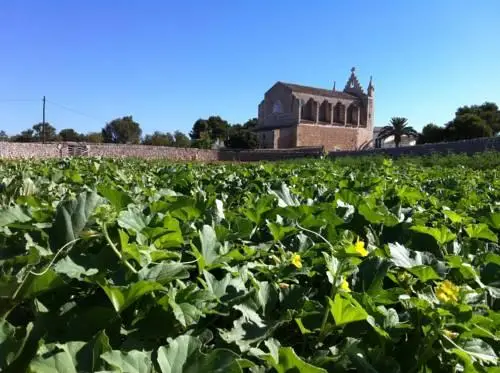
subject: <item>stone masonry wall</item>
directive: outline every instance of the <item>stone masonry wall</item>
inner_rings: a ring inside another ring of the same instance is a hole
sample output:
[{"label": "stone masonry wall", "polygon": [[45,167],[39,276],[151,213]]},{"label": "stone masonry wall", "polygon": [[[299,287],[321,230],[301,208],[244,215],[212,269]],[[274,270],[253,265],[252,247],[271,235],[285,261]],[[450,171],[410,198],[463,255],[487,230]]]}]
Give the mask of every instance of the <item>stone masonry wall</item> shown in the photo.
[{"label": "stone masonry wall", "polygon": [[12,159],[25,158],[25,159],[34,158],[40,159],[41,158],[56,158],[60,156],[60,152],[57,148],[57,144],[26,143],[18,143],[4,142],[0,141],[0,159],[4,158],[8,159]]},{"label": "stone masonry wall", "polygon": [[408,146],[397,148],[380,148],[361,151],[333,151],[328,154],[330,157],[353,156],[384,155],[393,157],[404,156],[420,156],[434,154],[439,154],[462,153],[470,155],[476,153],[488,151],[500,151],[500,136],[495,137],[472,139],[453,142],[447,142],[431,144],[427,144],[412,146]]},{"label": "stone masonry wall", "polygon": [[[119,158],[132,157],[150,159],[163,159],[185,161],[199,161],[203,162],[220,161],[272,161],[277,160],[310,157],[319,157],[323,151],[323,147],[301,147],[286,149],[228,150],[207,150],[187,148],[175,148],[135,145],[90,144],[89,156],[97,156]],[[491,150],[500,151],[500,136],[498,137],[476,139],[445,143],[429,144],[397,148],[375,149],[363,151],[329,151],[329,157],[350,156],[385,155],[395,157],[405,155],[429,155],[435,153],[445,154],[450,153],[462,153],[471,154]],[[20,143],[0,142],[0,159],[28,159],[57,158],[61,155],[56,144]],[[62,156],[67,156],[67,150],[63,149]]]},{"label": "stone masonry wall", "polygon": [[343,127],[328,125],[307,124],[302,123],[298,126],[297,133],[297,146],[323,146],[328,151],[341,150],[345,151],[349,150],[353,150],[357,148],[358,128]]},{"label": "stone masonry wall", "polygon": [[[212,161],[217,161],[219,152],[216,150],[211,150],[188,148],[176,148],[156,146],[132,145],[104,144],[89,144],[89,156],[97,156],[115,158],[125,158],[129,157],[134,158],[159,159],[181,160],[192,161],[201,161],[205,162]],[[44,158],[56,158],[68,155],[67,147],[63,147],[62,152],[59,151],[56,143],[41,144],[39,143],[22,143],[0,142],[0,158],[13,159]]]}]

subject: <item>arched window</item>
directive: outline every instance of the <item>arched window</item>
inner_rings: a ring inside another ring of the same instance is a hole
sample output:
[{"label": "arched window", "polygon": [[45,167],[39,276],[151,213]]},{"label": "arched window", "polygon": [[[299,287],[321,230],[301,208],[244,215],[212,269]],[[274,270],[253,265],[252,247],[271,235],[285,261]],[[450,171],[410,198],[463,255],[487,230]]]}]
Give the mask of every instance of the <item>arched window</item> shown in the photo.
[{"label": "arched window", "polygon": [[273,111],[271,112],[276,113],[282,113],[282,105],[280,101],[281,100],[278,100],[273,103]]}]

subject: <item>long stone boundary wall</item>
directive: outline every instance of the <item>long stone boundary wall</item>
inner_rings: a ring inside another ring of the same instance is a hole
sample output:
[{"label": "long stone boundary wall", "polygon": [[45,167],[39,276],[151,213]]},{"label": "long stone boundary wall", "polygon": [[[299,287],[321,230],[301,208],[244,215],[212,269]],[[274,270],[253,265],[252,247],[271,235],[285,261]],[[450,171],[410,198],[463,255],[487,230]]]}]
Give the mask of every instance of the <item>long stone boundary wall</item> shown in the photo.
[{"label": "long stone boundary wall", "polygon": [[361,151],[346,151],[328,152],[329,157],[353,156],[386,155],[393,157],[404,156],[416,156],[429,155],[435,153],[439,154],[460,153],[464,153],[470,155],[476,153],[488,151],[500,151],[500,136],[497,137],[481,138],[451,142],[447,142],[430,144],[426,144],[396,148],[380,148]]},{"label": "long stone boundary wall", "polygon": [[[225,161],[249,162],[254,161],[270,161],[299,158],[318,157],[324,154],[322,147],[309,147],[285,149],[229,150],[211,150],[188,148],[176,148],[156,146],[105,144],[89,144],[85,151],[86,156],[98,156],[108,158],[127,158],[166,159],[176,161],[198,161],[202,162]],[[394,157],[406,155],[428,155],[434,153],[446,154],[451,153],[463,153],[470,154],[492,150],[500,151],[500,136],[490,138],[484,138],[444,143],[418,145],[409,147],[374,149],[362,151],[336,151],[327,153],[329,157],[380,155],[386,155]],[[32,159],[55,158],[70,156],[69,148],[66,144],[61,147],[56,143],[41,144],[37,143],[22,143],[0,142],[0,159]]]},{"label": "long stone boundary wall", "polygon": [[[322,147],[308,148],[280,149],[236,150],[212,150],[189,148],[180,148],[157,146],[111,144],[89,144],[84,151],[86,156],[110,158],[133,158],[156,159],[166,159],[176,161],[199,161],[203,162],[222,161],[244,161],[277,160],[309,157],[318,157],[322,152]],[[58,147],[58,143],[24,143],[0,142],[0,159],[41,159],[65,157],[70,155],[68,144]],[[86,148],[83,144],[79,148]]]}]

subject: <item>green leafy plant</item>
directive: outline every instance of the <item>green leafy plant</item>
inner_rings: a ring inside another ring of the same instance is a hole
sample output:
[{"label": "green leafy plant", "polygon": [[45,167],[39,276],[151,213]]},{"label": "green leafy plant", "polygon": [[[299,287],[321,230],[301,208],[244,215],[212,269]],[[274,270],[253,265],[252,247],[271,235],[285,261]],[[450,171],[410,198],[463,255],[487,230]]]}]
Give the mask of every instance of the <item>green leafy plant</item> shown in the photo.
[{"label": "green leafy plant", "polygon": [[236,165],[206,165],[88,158],[0,163],[0,370],[7,372],[159,372],[163,373],[220,372],[313,372],[499,372],[500,339],[500,205],[500,181],[495,157],[482,155],[491,167],[482,167],[480,155],[455,166],[456,156],[427,159],[413,158],[393,161],[377,157],[362,160],[318,160]]}]

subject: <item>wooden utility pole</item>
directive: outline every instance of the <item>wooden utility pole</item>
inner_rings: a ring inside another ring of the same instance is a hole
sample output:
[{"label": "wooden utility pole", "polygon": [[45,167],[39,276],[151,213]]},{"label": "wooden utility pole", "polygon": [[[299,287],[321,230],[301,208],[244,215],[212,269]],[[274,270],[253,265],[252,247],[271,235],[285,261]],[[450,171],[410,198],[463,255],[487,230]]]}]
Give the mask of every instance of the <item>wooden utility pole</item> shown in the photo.
[{"label": "wooden utility pole", "polygon": [[46,130],[45,129],[46,125],[45,120],[45,113],[46,99],[44,95],[42,100],[43,104],[42,109],[42,142],[45,143],[45,134]]}]

